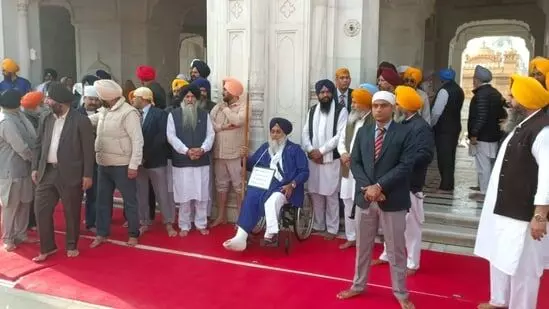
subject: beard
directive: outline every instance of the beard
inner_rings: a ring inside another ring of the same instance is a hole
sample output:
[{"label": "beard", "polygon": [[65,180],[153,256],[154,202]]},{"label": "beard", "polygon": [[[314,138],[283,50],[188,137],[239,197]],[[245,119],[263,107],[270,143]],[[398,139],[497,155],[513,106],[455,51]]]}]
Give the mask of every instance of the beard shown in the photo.
[{"label": "beard", "polygon": [[400,123],[406,119],[406,115],[397,108],[394,113],[393,117],[393,121]]},{"label": "beard", "polygon": [[56,115],[59,116],[61,116],[63,113],[63,109],[62,104],[58,103],[54,103],[51,107],[52,112]]},{"label": "beard", "polygon": [[198,105],[198,108],[205,109],[207,105],[207,99],[202,99],[198,101],[197,100],[196,105]]},{"label": "beard", "polygon": [[284,137],[278,140],[275,140],[271,138],[270,137],[268,141],[269,147],[269,151],[271,154],[275,154],[285,145],[287,138],[288,137]]},{"label": "beard", "polygon": [[332,100],[332,97],[325,97],[321,99],[319,99],[320,109],[320,110],[323,114],[327,114],[330,112]]},{"label": "beard", "polygon": [[183,127],[187,129],[191,129],[193,131],[195,130],[197,123],[197,106],[195,101],[195,104],[188,104],[182,103],[183,123]]},{"label": "beard", "polygon": [[354,109],[353,109],[349,115],[348,118],[348,124],[352,125],[353,124],[357,121],[362,118],[366,115],[366,113],[365,111],[361,111]]},{"label": "beard", "polygon": [[518,125],[528,117],[528,116],[525,109],[520,106],[516,107],[513,107],[509,109],[508,110],[508,116],[506,120],[501,124],[501,128],[504,132],[508,133],[510,132]]}]

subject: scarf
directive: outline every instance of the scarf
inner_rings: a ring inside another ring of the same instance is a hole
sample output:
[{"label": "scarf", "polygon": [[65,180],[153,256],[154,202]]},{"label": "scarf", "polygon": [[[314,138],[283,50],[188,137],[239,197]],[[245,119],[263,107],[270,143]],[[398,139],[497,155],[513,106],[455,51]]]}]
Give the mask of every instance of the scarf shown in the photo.
[{"label": "scarf", "polygon": [[281,172],[283,173],[283,165],[282,154],[285,147],[286,143],[285,143],[280,146],[280,147],[276,153],[272,153],[272,151],[269,146],[268,151],[271,158],[270,165],[269,167],[275,171],[274,173],[274,177],[280,182],[281,182],[283,178]]},{"label": "scarf", "polygon": [[[332,134],[333,134],[334,121],[335,107],[336,102],[332,101],[329,113],[327,114],[323,114],[320,109],[320,103],[316,106],[313,117],[313,128],[317,128],[317,131],[313,133],[312,145],[315,150],[319,148],[328,142],[333,138]],[[328,163],[333,161],[333,153],[334,152],[330,151],[323,156],[323,162]]]},{"label": "scarf", "polygon": [[23,113],[19,110],[12,112],[5,112],[5,114],[15,125],[24,142],[25,142],[31,151],[36,148],[37,137],[36,132],[32,124]]}]

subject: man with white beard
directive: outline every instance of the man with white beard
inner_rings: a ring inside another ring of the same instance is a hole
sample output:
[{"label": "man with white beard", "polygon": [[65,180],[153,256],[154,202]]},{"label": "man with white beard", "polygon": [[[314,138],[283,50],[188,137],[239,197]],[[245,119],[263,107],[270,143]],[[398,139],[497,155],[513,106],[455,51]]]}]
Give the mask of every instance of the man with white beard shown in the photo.
[{"label": "man with white beard", "polygon": [[513,75],[511,79],[511,107],[508,118],[503,125],[504,131],[510,132],[500,147],[488,186],[480,220],[474,253],[490,262],[490,302],[478,305],[479,309],[509,308],[514,309],[536,309],[540,280],[544,270],[549,268],[549,240],[546,236],[548,227],[549,199],[549,117],[541,110],[549,104],[549,93],[535,78]]},{"label": "man with white beard", "polygon": [[339,201],[338,194],[341,163],[339,159],[340,155],[337,149],[340,136],[345,129],[348,113],[344,105],[334,101],[336,86],[329,80],[321,80],[316,83],[315,88],[319,103],[310,108],[305,123],[302,133],[302,145],[309,158],[310,179],[308,183],[308,188],[312,201],[314,213],[313,229],[317,232],[326,230],[325,240],[333,240],[339,231]]},{"label": "man with white beard", "polygon": [[354,218],[354,209],[355,181],[350,169],[351,158],[350,155],[354,142],[357,133],[360,128],[374,123],[375,121],[371,113],[371,107],[373,94],[377,91],[377,87],[369,84],[370,91],[362,88],[356,89],[351,93],[352,101],[352,109],[347,122],[346,128],[340,136],[337,150],[341,156],[341,181],[340,196],[345,206],[344,212],[345,220],[345,230],[346,242],[340,245],[339,249],[345,249],[356,246],[356,226]]},{"label": "man with white beard", "polygon": [[[191,228],[191,221],[194,221],[197,230],[204,235],[208,235],[207,222],[207,209],[208,203],[211,198],[209,181],[211,157],[210,152],[214,142],[215,132],[209,114],[196,106],[197,100],[200,96],[200,89],[193,85],[187,85],[181,89],[180,95],[183,99],[179,108],[174,109],[168,116],[167,129],[167,138],[169,143],[174,149],[172,161],[173,167],[173,181],[175,202],[180,204],[179,217],[180,237],[187,236]],[[194,220],[191,219],[191,206],[195,206]]]},{"label": "man with white beard", "polygon": [[[255,153],[247,158],[246,168],[252,172],[251,180],[256,172],[270,170],[275,172],[269,183],[262,187],[257,186],[250,183],[243,201],[237,224],[238,228],[235,236],[222,244],[225,248],[232,251],[244,251],[247,244],[247,237],[262,216],[266,219],[266,229],[263,242],[265,246],[278,246],[278,215],[283,205],[289,203],[296,207],[302,206],[304,198],[304,184],[309,178],[309,169],[307,165],[307,158],[300,146],[290,141],[287,137],[292,131],[293,125],[285,118],[272,118],[269,125],[270,132],[269,140],[262,145]],[[244,145],[241,150],[241,156],[247,156],[248,150]]]}]

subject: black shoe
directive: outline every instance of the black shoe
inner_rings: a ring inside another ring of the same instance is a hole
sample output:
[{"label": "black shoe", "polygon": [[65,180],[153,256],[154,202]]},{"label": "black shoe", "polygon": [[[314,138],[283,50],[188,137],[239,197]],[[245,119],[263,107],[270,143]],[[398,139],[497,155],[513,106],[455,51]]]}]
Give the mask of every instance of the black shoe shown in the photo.
[{"label": "black shoe", "polygon": [[262,239],[261,244],[262,247],[278,247],[279,245],[278,239],[278,235],[275,235],[275,236],[269,239],[270,238],[266,238]]}]

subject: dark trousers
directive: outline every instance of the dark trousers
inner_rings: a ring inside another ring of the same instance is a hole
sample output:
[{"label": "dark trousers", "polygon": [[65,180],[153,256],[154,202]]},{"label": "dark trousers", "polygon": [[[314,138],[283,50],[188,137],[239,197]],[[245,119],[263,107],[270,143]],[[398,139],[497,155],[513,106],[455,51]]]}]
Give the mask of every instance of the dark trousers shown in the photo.
[{"label": "dark trousers", "polygon": [[98,167],[96,163],[94,167],[93,182],[92,187],[86,191],[85,214],[86,228],[90,229],[96,227],[96,207],[97,191]]},{"label": "dark trousers", "polygon": [[58,203],[60,198],[63,204],[66,227],[66,250],[77,250],[77,243],[79,238],[80,226],[81,205],[83,194],[80,183],[73,185],[64,185],[61,181],[58,170],[52,165],[48,164],[41,181],[37,186],[35,193],[34,209],[37,217],[37,224],[40,241],[40,253],[47,253],[57,249],[55,242],[54,225],[53,216],[55,208]]},{"label": "dark trousers", "polygon": [[128,166],[104,166],[98,165],[98,173],[96,213],[96,221],[97,235],[103,237],[108,237],[110,233],[111,218],[113,206],[113,196],[115,188],[119,190],[124,201],[124,213],[128,223],[129,237],[139,237],[139,223],[137,197],[136,180],[128,178]]},{"label": "dark trousers", "polygon": [[435,132],[435,142],[437,154],[437,159],[438,167],[441,178],[439,189],[449,191],[454,190],[454,177],[456,157],[456,153],[459,137],[459,133],[441,133]]},{"label": "dark trousers", "polygon": [[153,221],[154,221],[156,212],[156,199],[154,189],[152,185],[152,183],[149,179],[149,212],[150,220]]},{"label": "dark trousers", "polygon": [[[37,226],[36,220],[36,216],[34,210],[34,206],[29,212],[29,218],[28,229],[29,229],[33,228]],[[34,201],[32,201],[30,205],[34,205]]]}]

